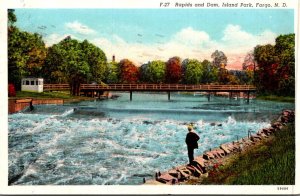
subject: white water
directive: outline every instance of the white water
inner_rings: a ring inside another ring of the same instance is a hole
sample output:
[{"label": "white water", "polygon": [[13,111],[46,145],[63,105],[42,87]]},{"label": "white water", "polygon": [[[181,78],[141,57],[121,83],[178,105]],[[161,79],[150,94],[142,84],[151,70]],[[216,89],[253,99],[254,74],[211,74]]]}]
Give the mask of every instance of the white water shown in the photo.
[{"label": "white water", "polygon": [[272,118],[277,115],[284,108],[293,108],[294,104],[283,104],[271,102],[253,102],[248,105],[242,100],[232,101],[225,98],[212,98],[212,102],[207,102],[206,97],[171,94],[172,102],[167,102],[167,95],[161,94],[135,94],[131,103],[127,94],[121,94],[120,99],[95,102],[85,102],[78,104],[62,106],[36,106],[33,112],[18,113],[9,116],[9,178],[14,185],[21,184],[66,184],[70,185],[77,184],[141,184],[143,177],[152,178],[157,170],[163,171],[179,165],[186,164],[188,160],[186,150],[185,139],[188,123],[194,123],[195,129],[200,135],[199,147],[194,154],[199,155],[210,148],[216,147],[223,143],[247,136],[248,130],[257,131],[264,127],[268,127]]}]

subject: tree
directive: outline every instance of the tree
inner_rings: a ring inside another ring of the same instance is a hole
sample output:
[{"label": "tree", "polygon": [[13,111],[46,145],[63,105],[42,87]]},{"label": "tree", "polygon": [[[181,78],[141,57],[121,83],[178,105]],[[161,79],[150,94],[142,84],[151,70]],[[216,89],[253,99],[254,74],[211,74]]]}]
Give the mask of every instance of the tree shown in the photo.
[{"label": "tree", "polygon": [[141,80],[148,83],[160,83],[164,82],[165,76],[165,63],[162,61],[158,60],[147,63],[141,66],[140,71],[141,76]]},{"label": "tree", "polygon": [[[229,81],[230,79],[229,83],[232,84],[254,84],[252,83],[253,81],[253,71],[247,70],[230,70],[229,73],[231,76],[230,75]],[[236,77],[235,78],[231,77],[232,76]]]},{"label": "tree", "polygon": [[87,79],[89,80],[87,81],[92,82],[90,81],[100,83],[104,80],[105,80],[108,70],[107,61],[106,55],[105,54],[101,49],[90,43],[86,40],[84,40],[81,44],[81,49],[84,55],[83,56],[83,60],[88,63],[90,70],[91,73],[88,75],[92,77]]},{"label": "tree", "polygon": [[279,66],[277,71],[279,79],[278,90],[278,94],[282,95],[295,96],[295,34],[289,34],[285,35],[281,35],[276,38],[275,51],[280,60],[279,62]]},{"label": "tree", "polygon": [[117,83],[119,82],[120,74],[120,69],[118,63],[117,63],[113,61],[108,64],[108,69],[107,82],[110,83]]},{"label": "tree", "polygon": [[181,79],[181,61],[179,57],[173,57],[169,59],[166,64],[166,82],[171,83],[178,83]]},{"label": "tree", "polygon": [[129,60],[128,59],[124,59],[119,62],[120,72],[120,81],[123,83],[136,83],[138,81],[139,77],[139,71],[137,67]]},{"label": "tree", "polygon": [[232,79],[233,81],[233,78],[230,78],[230,75],[227,69],[221,68],[220,67],[218,74],[218,82],[221,84],[229,84]]},{"label": "tree", "polygon": [[254,71],[255,67],[255,61],[253,51],[252,51],[248,53],[247,54],[244,59],[244,61],[242,65],[242,69],[245,70],[250,70]]},{"label": "tree", "polygon": [[255,79],[256,85],[260,92],[263,93],[271,93],[275,91],[278,87],[278,77],[276,76],[276,72],[278,65],[277,63],[279,60],[275,52],[275,47],[269,44],[267,45],[261,46],[259,45],[254,48],[254,57],[256,62],[258,66],[258,70],[256,71],[257,75]]},{"label": "tree", "polygon": [[187,59],[183,61],[184,73],[184,78],[183,76],[184,83],[189,84],[198,84],[200,83],[202,79],[203,73],[204,72],[202,64],[197,60],[196,59],[192,59],[192,60]]},{"label": "tree", "polygon": [[212,52],[211,58],[213,59],[212,64],[214,66],[220,69],[221,68],[225,68],[227,64],[227,58],[225,54],[221,51],[216,50],[213,54]]},{"label": "tree", "polygon": [[20,83],[22,78],[30,76],[35,77],[39,77],[41,74],[41,70],[44,64],[45,59],[47,54],[46,48],[41,36],[35,32],[34,34],[23,31],[20,31],[17,27],[11,26],[8,29],[8,78],[9,82],[15,83],[17,89],[20,89]]},{"label": "tree", "polygon": [[17,23],[17,18],[15,14],[14,13],[15,10],[13,9],[8,9],[8,25],[9,27],[13,26],[16,21]]},{"label": "tree", "polygon": [[218,74],[219,70],[214,66],[212,66],[211,62],[207,61],[209,60],[205,60],[201,63],[203,67],[203,73],[201,83],[207,84],[215,82],[217,82],[218,78]]},{"label": "tree", "polygon": [[57,44],[55,44],[49,48],[49,52],[46,61],[46,65],[44,70],[45,78],[52,80],[60,81],[64,81],[70,84],[71,90],[72,95],[79,95],[80,84],[93,81],[100,82],[105,79],[105,74],[107,70],[106,63],[106,57],[102,50],[85,40],[82,43],[68,36]]}]

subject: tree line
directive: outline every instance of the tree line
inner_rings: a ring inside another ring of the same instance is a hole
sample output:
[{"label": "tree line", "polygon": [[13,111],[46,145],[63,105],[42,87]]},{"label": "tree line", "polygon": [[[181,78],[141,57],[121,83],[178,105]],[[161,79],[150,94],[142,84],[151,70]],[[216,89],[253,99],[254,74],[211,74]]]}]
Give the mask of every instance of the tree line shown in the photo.
[{"label": "tree line", "polygon": [[159,60],[150,61],[138,66],[128,59],[123,59],[118,62],[113,61],[108,62],[105,53],[98,47],[86,40],[81,42],[68,36],[56,44],[46,47],[41,35],[20,30],[14,24],[17,20],[13,10],[8,10],[8,64],[9,82],[15,84],[17,89],[20,88],[20,82],[23,77],[43,77],[46,83],[70,83],[72,95],[79,95],[79,87],[80,83],[171,83],[194,84],[255,84],[262,93],[273,93],[274,90],[285,95],[292,95],[295,80],[294,75],[294,34],[286,35],[282,35],[276,38],[276,45],[256,46],[252,52],[246,55],[243,65],[243,70],[226,70],[227,58],[224,52],[217,50],[211,54],[212,61],[206,60],[200,61],[196,59],[181,59],[176,56],[169,58],[166,62]]}]

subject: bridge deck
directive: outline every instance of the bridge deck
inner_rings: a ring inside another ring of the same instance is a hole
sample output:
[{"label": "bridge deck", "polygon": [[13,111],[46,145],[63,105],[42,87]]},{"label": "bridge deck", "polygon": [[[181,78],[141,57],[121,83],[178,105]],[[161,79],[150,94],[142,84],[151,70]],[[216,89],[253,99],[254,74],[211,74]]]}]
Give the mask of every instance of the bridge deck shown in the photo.
[{"label": "bridge deck", "polygon": [[255,87],[251,85],[194,85],[172,84],[111,84],[107,85],[91,84],[80,84],[80,89],[84,91],[87,90],[93,90],[114,91],[198,91],[219,92],[225,92],[242,91],[246,92],[250,91],[251,92],[256,91]]}]

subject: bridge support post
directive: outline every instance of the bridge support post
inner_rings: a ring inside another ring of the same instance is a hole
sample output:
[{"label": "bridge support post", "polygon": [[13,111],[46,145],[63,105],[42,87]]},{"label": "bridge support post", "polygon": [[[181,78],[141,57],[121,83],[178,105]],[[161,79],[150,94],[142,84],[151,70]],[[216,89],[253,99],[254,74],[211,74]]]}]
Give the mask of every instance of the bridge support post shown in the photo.
[{"label": "bridge support post", "polygon": [[212,97],[210,97],[211,95],[209,91],[207,97],[209,102],[210,102],[210,98]]},{"label": "bridge support post", "polygon": [[247,94],[247,104],[249,104],[250,95],[250,91],[248,91]]},{"label": "bridge support post", "polygon": [[230,93],[229,91],[229,99],[231,100],[233,96],[232,90]]},{"label": "bridge support post", "polygon": [[132,101],[132,91],[130,91],[130,101]]},{"label": "bridge support post", "polygon": [[170,91],[168,91],[168,101],[170,101]]}]

